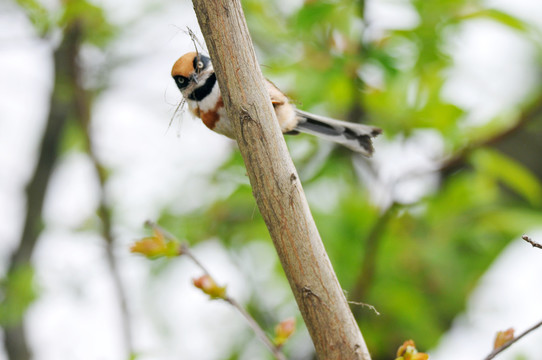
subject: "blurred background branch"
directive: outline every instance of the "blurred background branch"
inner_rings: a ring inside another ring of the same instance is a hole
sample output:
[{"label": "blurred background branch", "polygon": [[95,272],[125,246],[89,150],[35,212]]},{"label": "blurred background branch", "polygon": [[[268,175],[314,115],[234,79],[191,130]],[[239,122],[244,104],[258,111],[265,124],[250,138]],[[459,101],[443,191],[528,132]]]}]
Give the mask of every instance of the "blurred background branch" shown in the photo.
[{"label": "blurred background branch", "polygon": [[135,352],[133,347],[131,317],[129,312],[128,303],[115,253],[115,237],[113,231],[113,211],[109,203],[107,192],[107,169],[101,162],[95,151],[95,147],[91,125],[91,102],[92,94],[84,88],[81,76],[78,76],[74,93],[74,98],[76,105],[76,115],[82,130],[86,148],[85,149],[93,165],[95,173],[99,183],[99,201],[97,213],[101,223],[101,235],[105,243],[105,257],[111,275],[111,279],[120,310],[120,314],[124,346],[127,357],[132,356]]},{"label": "blurred background branch", "polygon": [[[22,235],[18,246],[12,256],[9,265],[7,277],[11,277],[18,271],[24,268],[31,268],[31,258],[43,226],[42,219],[43,204],[51,175],[58,161],[60,140],[65,126],[69,118],[74,116],[76,111],[73,94],[75,90],[74,80],[78,78],[77,58],[82,40],[81,23],[75,20],[64,29],[62,42],[54,53],[55,77],[54,86],[51,96],[49,113],[39,152],[39,156],[34,173],[27,187],[26,215]],[[4,344],[9,360],[26,360],[32,357],[27,341],[23,315],[27,304],[20,304],[23,308],[16,311],[12,307],[10,311],[21,316],[4,325]],[[17,294],[10,293],[10,289],[4,289],[4,301],[16,304],[18,300],[8,298]],[[33,282],[32,277],[27,280]],[[31,289],[31,285],[26,285]]]},{"label": "blurred background branch", "polygon": [[474,150],[489,146],[500,148],[526,166],[529,166],[538,177],[542,180],[542,167],[538,167],[529,160],[531,154],[538,153],[538,142],[529,142],[529,151],[524,151],[525,143],[521,148],[522,151],[518,151],[510,145],[517,143],[518,139],[524,139],[519,141],[525,141],[526,135],[533,136],[532,131],[524,131],[525,127],[536,121],[542,121],[542,97],[539,97],[521,113],[515,123],[502,131],[484,139],[478,140],[468,144],[468,146],[449,158],[440,166],[439,170],[442,174],[445,177],[465,166],[468,161],[468,157]]},{"label": "blurred background branch", "polygon": [[[48,118],[39,151],[39,158],[33,175],[27,187],[27,203],[26,218],[21,239],[18,246],[12,256],[7,275],[8,279],[22,269],[32,268],[31,261],[32,255],[44,227],[43,220],[43,207],[51,177],[62,155],[62,144],[67,136],[69,125],[79,127],[85,140],[87,154],[94,165],[101,192],[97,213],[102,223],[102,235],[106,245],[105,257],[109,266],[112,279],[121,310],[126,356],[132,354],[131,326],[126,301],[114,254],[114,239],[112,231],[112,219],[105,192],[106,172],[93,150],[92,136],[90,131],[92,93],[85,88],[83,79],[85,70],[82,66],[81,50],[85,43],[103,44],[104,38],[109,36],[110,27],[102,17],[101,10],[81,0],[65,0],[63,12],[56,25],[62,27],[62,40],[54,52],[54,87],[51,94]],[[17,295],[5,288],[4,293],[4,311],[21,317],[11,319],[4,326],[4,345],[9,359],[23,360],[33,358],[31,350],[28,345],[23,314],[28,303],[17,304]],[[46,38],[52,29],[51,15],[40,3],[32,1],[20,1],[21,5],[41,36]],[[34,287],[33,278],[27,278],[29,290]],[[14,305],[22,308],[15,311]]]},{"label": "blurred background branch", "polygon": [[[200,289],[209,296],[211,300],[222,300],[231,305],[235,310],[241,314],[255,334],[277,360],[287,360],[279,348],[284,344],[279,344],[273,343],[259,324],[247,311],[239,302],[228,294],[226,286],[219,286],[211,275],[209,271],[192,251],[186,242],[181,241],[168,231],[152,221],[146,221],[145,225],[153,230],[153,236],[144,238],[131,247],[131,251],[135,253],[139,253],[152,259],[162,256],[170,257],[179,256],[184,256],[190,259],[199,269],[204,274],[193,280],[194,286]],[[285,342],[293,334],[293,330],[281,340]]]}]

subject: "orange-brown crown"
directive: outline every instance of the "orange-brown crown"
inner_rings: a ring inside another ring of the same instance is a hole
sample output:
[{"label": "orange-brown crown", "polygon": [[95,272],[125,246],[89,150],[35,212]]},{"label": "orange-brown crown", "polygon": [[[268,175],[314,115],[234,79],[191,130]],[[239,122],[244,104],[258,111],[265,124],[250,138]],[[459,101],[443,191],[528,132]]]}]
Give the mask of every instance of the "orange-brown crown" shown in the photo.
[{"label": "orange-brown crown", "polygon": [[197,55],[197,52],[189,52],[180,57],[174,64],[171,73],[172,76],[176,76],[180,75],[188,78],[194,71],[194,59]]}]

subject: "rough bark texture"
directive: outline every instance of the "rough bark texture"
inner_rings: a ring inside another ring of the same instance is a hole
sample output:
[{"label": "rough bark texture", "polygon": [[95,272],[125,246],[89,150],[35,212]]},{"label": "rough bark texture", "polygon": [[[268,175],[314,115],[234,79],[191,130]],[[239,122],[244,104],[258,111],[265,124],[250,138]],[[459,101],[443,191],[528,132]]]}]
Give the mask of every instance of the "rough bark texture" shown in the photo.
[{"label": "rough bark texture", "polygon": [[257,204],[266,223],[301,312],[314,343],[319,359],[370,359],[363,337],[353,317],[325,250],[310,211],[298,176],[287,149],[269,98],[263,84],[263,77],[259,68],[239,0],[193,0],[196,13],[211,56],[228,114],[234,123],[238,144],[245,163]]}]

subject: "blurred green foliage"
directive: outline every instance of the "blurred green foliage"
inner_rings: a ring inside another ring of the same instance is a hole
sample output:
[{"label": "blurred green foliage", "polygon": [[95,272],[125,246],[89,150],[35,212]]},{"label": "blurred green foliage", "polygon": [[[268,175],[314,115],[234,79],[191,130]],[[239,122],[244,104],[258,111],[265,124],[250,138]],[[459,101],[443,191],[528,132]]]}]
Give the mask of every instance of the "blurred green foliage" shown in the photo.
[{"label": "blurred green foliage", "polygon": [[[439,187],[414,203],[394,204],[390,213],[374,204],[354,168],[350,152],[337,148],[327,154],[316,140],[301,135],[287,140],[293,151],[314,216],[337,275],[350,300],[374,305],[381,315],[365,307],[353,307],[374,360],[392,359],[396,349],[406,339],[414,339],[420,352],[436,345],[439,338],[449,327],[454,317],[464,309],[467,298],[479,279],[510,241],[542,221],[542,184],[532,170],[508,155],[491,148],[476,146],[489,138],[497,137],[519,120],[513,110],[480,126],[466,126],[464,121],[469,112],[443,98],[442,93],[452,61],[446,41],[467,22],[482,18],[498,23],[530,39],[533,29],[521,20],[476,0],[416,0],[400,2],[417,19],[407,28],[385,30],[382,34],[368,36],[365,1],[345,0],[314,0],[284,7],[285,1],[245,0],[243,4],[249,25],[265,74],[280,85],[302,109],[317,107],[335,117],[369,122],[383,128],[388,141],[401,141],[422,128],[440,133],[447,155],[452,156],[468,148],[459,171],[439,175]],[[212,185],[224,189],[221,197],[188,213],[165,209],[158,223],[180,238],[195,244],[214,238],[220,238],[235,260],[247,245],[269,240],[268,232],[255,204],[240,154],[235,152],[215,173]],[[101,48],[119,31],[107,22],[102,9],[84,0],[65,1],[61,14],[51,14],[35,0],[18,0],[41,36],[55,27],[63,27],[77,20],[86,24],[85,42]],[[31,271],[23,269],[6,279],[2,285],[1,324],[17,321],[34,297]],[[271,330],[292,307],[293,297],[284,297],[272,306],[262,298],[273,297],[271,285],[254,282],[248,309],[266,329]],[[71,124],[65,131],[64,148],[80,147],[82,134],[79,127]],[[232,354],[224,354],[225,359],[243,358],[243,347],[236,338],[232,343]],[[295,339],[284,348],[292,358],[299,358]],[[283,288],[289,289],[279,265],[273,269]],[[532,94],[528,100],[542,103],[539,94]],[[319,156],[320,160],[316,166],[312,159]],[[363,119],[351,119],[361,113]],[[371,273],[361,272],[369,266]]]},{"label": "blurred green foliage", "polygon": [[19,359],[27,358],[29,352],[24,335],[24,315],[27,309],[37,297],[34,281],[34,270],[31,264],[32,255],[43,225],[42,212],[43,198],[49,182],[50,170],[54,167],[57,160],[57,147],[62,151],[72,150],[77,146],[81,147],[85,140],[81,114],[86,105],[82,101],[85,90],[81,82],[83,77],[79,55],[80,45],[90,45],[103,48],[113,37],[115,29],[107,20],[103,9],[84,0],[65,0],[56,9],[53,4],[33,0],[17,0],[17,3],[27,16],[39,36],[48,39],[55,38],[53,55],[55,72],[53,88],[51,92],[49,115],[43,114],[47,119],[40,149],[41,153],[37,161],[36,172],[27,185],[27,212],[20,242],[15,250],[0,284],[0,324],[3,328],[4,341],[10,346],[6,347],[8,357]]},{"label": "blurred green foliage", "polygon": [[[302,182],[313,209],[313,214],[339,279],[350,300],[373,304],[381,315],[367,308],[354,309],[374,360],[392,358],[396,348],[406,339],[413,338],[421,351],[433,348],[454,319],[464,308],[468,296],[486,270],[508,243],[530,228],[542,223],[542,184],[532,171],[508,155],[479,144],[502,133],[518,121],[517,113],[511,112],[476,126],[466,126],[464,121],[467,111],[443,98],[442,90],[453,62],[447,42],[469,20],[482,18],[496,22],[527,37],[533,31],[528,24],[499,10],[485,7],[481,1],[471,0],[412,1],[401,3],[418,18],[408,29],[390,29],[377,36],[366,36],[365,2],[350,0],[305,1],[302,5],[285,8],[279,1],[245,0],[243,4],[251,32],[266,76],[284,82],[279,83],[302,109],[317,106],[337,118],[346,118],[361,113],[364,121],[381,126],[389,140],[406,139],[418,129],[432,129],[440,133],[447,155],[463,154],[462,165],[458,171],[442,174],[438,188],[414,203],[394,205],[391,213],[382,219],[386,211],[371,203],[367,191],[356,175],[348,152],[337,148]],[[269,238],[245,179],[242,160],[237,152],[215,174],[216,186],[236,184],[236,188],[212,204],[187,214],[175,214],[165,210],[160,223],[194,244],[210,238],[220,238],[234,254],[250,242]],[[294,159],[302,175],[318,151],[319,143],[301,136],[287,139],[292,148],[301,147],[310,148]],[[255,314],[269,314],[269,310],[251,301],[251,311]],[[369,72],[380,77],[380,84],[367,83],[364,74]],[[370,274],[360,273],[367,260],[375,264]],[[540,95],[532,93],[523,105]],[[297,349],[288,348],[294,359]],[[261,288],[254,288],[255,293],[266,292]],[[363,298],[350,298],[357,294],[363,294]]]},{"label": "blurred green foliage", "polygon": [[50,15],[48,11],[39,1],[35,0],[17,0],[18,5],[23,9],[24,9],[29,19],[32,23],[37,32],[41,36],[46,35],[50,29],[52,20]]},{"label": "blurred green foliage", "polygon": [[43,37],[48,36],[51,32],[57,28],[64,28],[77,22],[81,23],[81,27],[84,31],[83,40],[84,43],[102,47],[109,43],[118,30],[108,21],[104,10],[100,7],[95,5],[91,2],[84,0],[66,0],[62,1],[62,6],[56,10],[52,10],[43,5],[41,1],[33,0],[16,0],[19,6],[23,9],[39,35]]},{"label": "blurred green foliage", "polygon": [[0,285],[0,326],[12,326],[20,323],[27,308],[37,296],[37,292],[34,285],[34,269],[28,264],[23,266],[19,266],[15,269],[6,277],[1,280]]},{"label": "blurred green foliage", "polygon": [[84,30],[83,41],[87,44],[93,45],[99,47],[103,47],[110,42],[115,33],[115,28],[107,21],[105,13],[101,7],[97,6],[86,0],[66,0],[58,25],[62,27],[67,26],[75,22],[81,22]]}]

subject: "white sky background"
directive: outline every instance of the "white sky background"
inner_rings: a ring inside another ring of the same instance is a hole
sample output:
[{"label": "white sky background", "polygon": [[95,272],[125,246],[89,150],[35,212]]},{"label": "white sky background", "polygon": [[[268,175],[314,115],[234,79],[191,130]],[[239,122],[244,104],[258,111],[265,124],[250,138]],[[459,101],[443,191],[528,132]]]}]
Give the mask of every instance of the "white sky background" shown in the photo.
[{"label": "white sky background", "polygon": [[[112,73],[110,88],[97,99],[93,109],[93,120],[100,157],[107,166],[115,170],[107,189],[115,208],[118,256],[134,320],[135,344],[143,359],[220,359],[221,349],[227,349],[237,334],[248,331],[242,319],[225,304],[208,301],[189,281],[199,273],[190,263],[181,260],[169,268],[157,281],[150,278],[148,262],[128,253],[129,244],[142,234],[142,222],[157,217],[160,209],[167,205],[178,204],[179,209],[189,209],[214,197],[218,189],[207,186],[205,180],[233,148],[231,141],[209,131],[199,122],[187,117],[180,124],[176,119],[168,131],[168,123],[180,96],[169,74],[173,62],[182,54],[193,49],[190,39],[177,29],[187,26],[198,28],[191,4],[168,5],[146,15],[115,44],[115,54],[135,59]],[[38,360],[123,359],[118,313],[109,274],[104,261],[102,240],[90,231],[72,231],[87,225],[95,212],[98,190],[91,165],[83,155],[65,154],[54,174],[45,205],[47,227],[34,256],[41,296],[30,310],[27,319],[30,343]],[[24,187],[32,173],[52,85],[51,45],[35,39],[31,25],[13,6],[2,4],[0,8],[0,187],[0,264],[4,267],[19,238],[25,211]],[[490,348],[495,332],[513,326],[520,332],[542,318],[541,254],[522,243],[515,243],[499,258],[471,298],[466,314],[459,316],[452,330],[433,353],[436,360],[481,359]],[[473,122],[513,105],[532,85],[533,48],[511,32],[491,23],[479,21],[466,26],[459,39],[451,45],[456,63],[446,96],[472,111]],[[211,241],[196,248],[217,278],[240,300],[247,299],[246,270],[236,264],[253,262],[253,269],[272,269],[276,257],[261,254],[274,252],[268,243],[252,244],[235,264],[227,257],[218,241]],[[376,160],[387,180],[399,177],[401,173],[430,166],[427,159],[418,154],[436,146],[434,141],[428,140],[402,147],[381,142]],[[398,21],[416,21],[406,15],[400,1],[370,1],[368,9],[374,31],[398,25]],[[495,0],[490,2],[541,26],[542,4],[539,0]],[[104,2],[114,22],[124,22],[142,14],[145,1],[116,0]],[[541,330],[518,343],[499,359],[512,360],[517,352],[528,354],[528,359],[541,359],[542,335]],[[274,271],[261,271],[262,281],[277,282],[265,275]],[[257,358],[262,348],[255,345],[250,358]],[[399,167],[394,158],[411,154]],[[89,53],[90,63],[101,59]],[[415,191],[421,185],[405,184]]]}]

